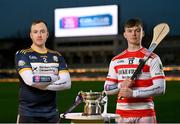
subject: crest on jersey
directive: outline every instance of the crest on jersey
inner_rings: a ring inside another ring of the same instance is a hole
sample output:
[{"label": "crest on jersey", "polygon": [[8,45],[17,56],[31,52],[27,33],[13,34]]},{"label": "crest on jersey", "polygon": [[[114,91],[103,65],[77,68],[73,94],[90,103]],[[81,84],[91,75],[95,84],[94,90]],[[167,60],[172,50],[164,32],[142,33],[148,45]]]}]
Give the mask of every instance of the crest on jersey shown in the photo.
[{"label": "crest on jersey", "polygon": [[57,56],[53,56],[53,60],[56,62],[58,62],[58,57]]},{"label": "crest on jersey", "polygon": [[24,66],[26,64],[25,61],[21,60],[18,61],[18,66]]},{"label": "crest on jersey", "polygon": [[136,58],[132,57],[134,58],[128,58],[129,62],[129,64],[133,64],[134,63],[134,59]]}]

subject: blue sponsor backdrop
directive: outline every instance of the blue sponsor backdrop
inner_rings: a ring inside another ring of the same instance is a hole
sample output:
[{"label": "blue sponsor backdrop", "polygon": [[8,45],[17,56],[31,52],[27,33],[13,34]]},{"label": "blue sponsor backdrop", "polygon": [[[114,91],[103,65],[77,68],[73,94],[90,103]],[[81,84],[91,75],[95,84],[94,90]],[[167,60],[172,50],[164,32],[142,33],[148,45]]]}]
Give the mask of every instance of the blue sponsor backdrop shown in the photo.
[{"label": "blue sponsor backdrop", "polygon": [[78,28],[83,28],[98,27],[111,26],[112,24],[112,15],[108,14],[104,14],[102,15],[95,15],[87,16],[73,17],[75,16],[71,17],[64,17],[60,20],[60,24],[59,28],[62,29],[67,29],[71,28],[69,29]]}]

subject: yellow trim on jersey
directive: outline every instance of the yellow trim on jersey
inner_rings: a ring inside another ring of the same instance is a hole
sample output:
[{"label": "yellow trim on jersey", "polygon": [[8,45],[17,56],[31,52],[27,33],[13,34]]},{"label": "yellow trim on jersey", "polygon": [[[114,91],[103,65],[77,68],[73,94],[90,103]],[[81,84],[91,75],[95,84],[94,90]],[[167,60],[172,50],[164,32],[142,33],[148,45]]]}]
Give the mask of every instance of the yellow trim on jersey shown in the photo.
[{"label": "yellow trim on jersey", "polygon": [[57,51],[48,49],[47,48],[48,52],[52,53],[57,54],[60,56],[63,56]]},{"label": "yellow trim on jersey", "polygon": [[47,47],[45,52],[39,51],[34,48],[31,46],[31,47],[35,52],[39,53],[44,54],[48,52]]},{"label": "yellow trim on jersey", "polygon": [[59,73],[66,73],[70,71],[67,70],[60,70]]},{"label": "yellow trim on jersey", "polygon": [[20,53],[25,54],[28,52],[33,52],[32,48],[27,48],[29,49],[24,49],[20,50]]},{"label": "yellow trim on jersey", "polygon": [[27,70],[33,70],[30,68],[24,68],[20,70],[19,69],[19,74]]}]

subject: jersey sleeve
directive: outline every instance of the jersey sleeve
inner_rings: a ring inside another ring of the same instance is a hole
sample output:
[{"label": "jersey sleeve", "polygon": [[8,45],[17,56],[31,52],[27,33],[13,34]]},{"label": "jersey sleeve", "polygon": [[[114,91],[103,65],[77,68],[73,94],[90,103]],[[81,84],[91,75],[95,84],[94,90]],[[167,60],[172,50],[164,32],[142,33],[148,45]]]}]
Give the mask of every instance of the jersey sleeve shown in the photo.
[{"label": "jersey sleeve", "polygon": [[117,73],[116,72],[114,68],[114,61],[111,61],[109,67],[108,76],[107,74],[106,81],[109,81],[114,83],[118,83]]},{"label": "jersey sleeve", "polygon": [[118,80],[116,72],[114,68],[114,63],[115,62],[111,61],[109,67],[108,75],[107,75],[104,85],[104,92],[108,95],[113,95],[118,93],[120,87],[120,83],[118,83]]},{"label": "jersey sleeve", "polygon": [[46,90],[57,91],[59,91],[69,89],[71,88],[71,80],[69,72],[67,71],[68,72],[60,73],[59,74],[59,78],[60,76],[59,80],[56,81],[52,83],[46,87]]},{"label": "jersey sleeve", "polygon": [[163,66],[161,61],[159,57],[158,56],[154,58],[151,62],[150,68],[150,72],[152,79],[158,79],[156,78],[160,79],[158,78],[162,79],[165,78],[164,71],[163,70]]},{"label": "jersey sleeve", "polygon": [[23,53],[22,49],[21,51],[17,51],[15,55],[15,60],[16,70],[19,72],[21,69],[26,68],[31,68],[31,65],[30,65],[28,56],[24,53]]},{"label": "jersey sleeve", "polygon": [[68,70],[68,68],[66,63],[64,57],[59,55],[59,71],[66,70]]}]

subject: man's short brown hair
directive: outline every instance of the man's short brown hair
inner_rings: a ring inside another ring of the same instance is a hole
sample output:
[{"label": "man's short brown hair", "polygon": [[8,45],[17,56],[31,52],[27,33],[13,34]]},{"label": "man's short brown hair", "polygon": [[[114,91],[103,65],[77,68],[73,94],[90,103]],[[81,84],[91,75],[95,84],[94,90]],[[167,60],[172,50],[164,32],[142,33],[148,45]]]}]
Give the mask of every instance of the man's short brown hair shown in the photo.
[{"label": "man's short brown hair", "polygon": [[32,26],[40,23],[44,23],[46,25],[47,29],[48,27],[47,23],[43,20],[42,19],[39,19],[32,21],[30,29],[30,33],[31,31]]},{"label": "man's short brown hair", "polygon": [[143,24],[141,20],[138,18],[133,18],[131,19],[130,19],[125,23],[124,28],[125,30],[125,28],[129,28],[135,26],[141,26],[143,29]]}]

